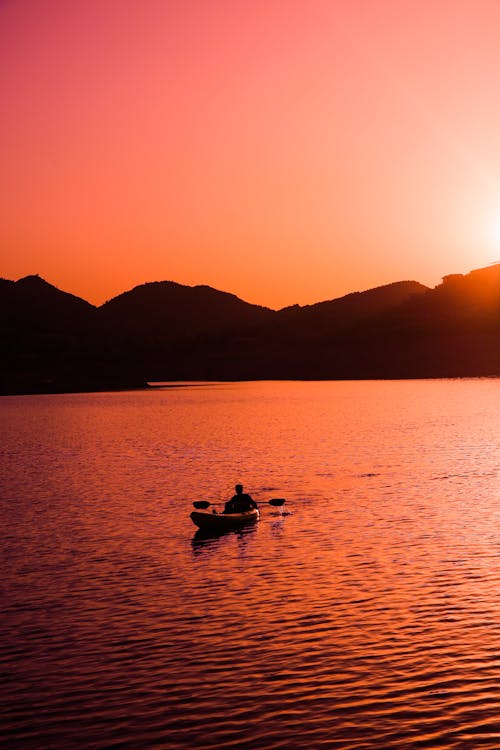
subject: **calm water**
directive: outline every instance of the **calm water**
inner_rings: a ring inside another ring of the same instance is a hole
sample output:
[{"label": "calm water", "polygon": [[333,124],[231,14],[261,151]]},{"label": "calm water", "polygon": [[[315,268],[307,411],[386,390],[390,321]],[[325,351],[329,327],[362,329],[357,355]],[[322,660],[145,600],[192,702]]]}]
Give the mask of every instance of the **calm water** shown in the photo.
[{"label": "calm water", "polygon": [[[0,642],[0,745],[10,748],[218,748],[307,748],[500,748],[500,467],[499,424],[500,379],[452,381],[229,384],[128,393],[1,398],[0,402],[1,466],[0,543],[3,635]],[[189,518],[192,499],[226,499],[237,480],[263,505],[258,526],[213,538],[199,538]],[[288,514],[281,515],[264,501],[286,496]]]}]

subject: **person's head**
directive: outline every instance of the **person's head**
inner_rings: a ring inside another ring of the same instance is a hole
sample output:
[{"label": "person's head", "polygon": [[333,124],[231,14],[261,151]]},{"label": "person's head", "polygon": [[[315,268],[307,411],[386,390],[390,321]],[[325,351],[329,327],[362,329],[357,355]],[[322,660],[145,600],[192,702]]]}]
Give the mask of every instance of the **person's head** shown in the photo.
[{"label": "person's head", "polygon": [[237,494],[242,494],[243,490],[243,486],[241,484],[237,484],[235,487],[235,490]]}]

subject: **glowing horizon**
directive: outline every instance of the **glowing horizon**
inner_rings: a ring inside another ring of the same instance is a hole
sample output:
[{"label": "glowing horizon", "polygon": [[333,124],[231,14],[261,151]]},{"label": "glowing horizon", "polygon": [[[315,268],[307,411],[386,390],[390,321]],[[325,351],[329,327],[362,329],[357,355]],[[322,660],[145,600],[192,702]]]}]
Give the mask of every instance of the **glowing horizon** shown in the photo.
[{"label": "glowing horizon", "polygon": [[98,304],[143,282],[169,280],[188,285],[205,284],[275,309],[296,303],[307,304],[408,278],[434,287],[446,273],[464,273],[497,261],[500,255],[500,111],[496,78],[500,57],[497,40],[500,5],[486,0],[399,3],[392,0],[356,4],[318,0],[285,4],[270,0],[251,3],[146,0],[96,1],[20,0],[0,4],[0,95],[4,106],[0,126],[0,197],[3,208],[0,235],[3,251],[0,276],[15,279],[35,272],[58,287]]}]

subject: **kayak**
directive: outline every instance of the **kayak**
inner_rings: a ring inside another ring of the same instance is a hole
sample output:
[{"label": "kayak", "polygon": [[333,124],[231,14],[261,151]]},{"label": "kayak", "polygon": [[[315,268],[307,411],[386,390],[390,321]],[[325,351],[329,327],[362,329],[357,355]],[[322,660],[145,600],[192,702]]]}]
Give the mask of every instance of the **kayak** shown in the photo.
[{"label": "kayak", "polygon": [[206,530],[220,530],[236,528],[245,524],[254,523],[259,520],[259,513],[258,509],[253,509],[243,513],[227,514],[204,511],[193,511],[190,516],[193,523],[201,529]]}]

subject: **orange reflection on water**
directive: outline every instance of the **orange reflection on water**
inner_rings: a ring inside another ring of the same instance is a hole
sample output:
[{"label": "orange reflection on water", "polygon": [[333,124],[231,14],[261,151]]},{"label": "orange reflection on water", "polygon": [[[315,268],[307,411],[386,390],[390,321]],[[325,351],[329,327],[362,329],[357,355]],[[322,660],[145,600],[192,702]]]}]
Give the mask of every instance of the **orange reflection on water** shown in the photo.
[{"label": "orange reflection on water", "polygon": [[[347,748],[366,748],[366,737],[378,747],[407,748],[416,743],[447,748],[496,746],[499,667],[498,446],[491,438],[498,426],[491,405],[498,396],[499,380],[355,383],[245,383],[133,393],[6,399],[3,426],[10,449],[2,457],[6,500],[0,512],[7,628],[0,655],[16,676],[2,696],[13,711],[6,735],[15,742],[34,713],[15,713],[13,706],[37,703],[34,734],[42,747],[48,735],[68,738],[67,712],[79,723],[71,747],[86,747],[98,732],[101,742],[210,747],[312,748],[333,742]],[[261,521],[254,527],[209,538],[198,535],[189,518],[192,499],[225,500],[238,479],[260,504]],[[265,502],[274,496],[287,498],[284,515]]]}]

